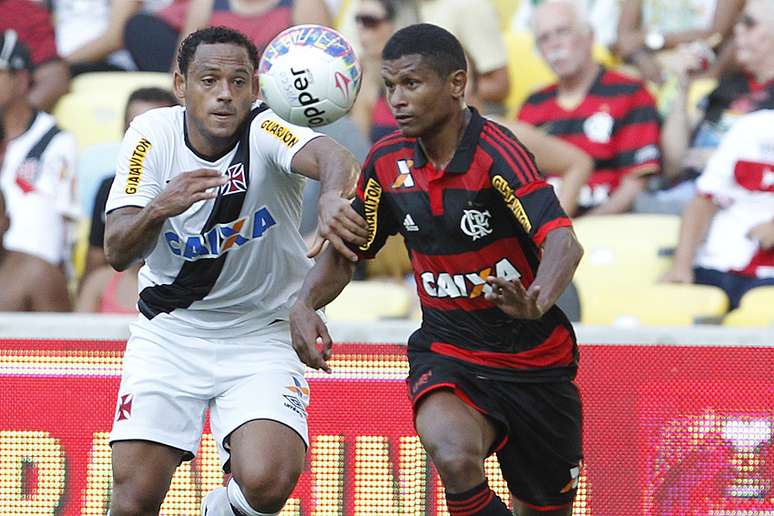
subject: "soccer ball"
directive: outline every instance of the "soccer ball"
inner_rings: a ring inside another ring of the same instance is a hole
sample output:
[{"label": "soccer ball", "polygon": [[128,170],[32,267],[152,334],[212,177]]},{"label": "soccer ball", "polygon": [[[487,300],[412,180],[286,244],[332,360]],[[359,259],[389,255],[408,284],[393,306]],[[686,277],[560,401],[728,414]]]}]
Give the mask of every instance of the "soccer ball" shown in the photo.
[{"label": "soccer ball", "polygon": [[330,124],[345,115],[351,108],[360,89],[362,73],[361,67],[354,50],[347,40],[335,30],[319,25],[299,25],[287,29],[274,38],[265,49],[259,63],[259,76],[261,95],[274,112],[292,124],[314,127]]}]

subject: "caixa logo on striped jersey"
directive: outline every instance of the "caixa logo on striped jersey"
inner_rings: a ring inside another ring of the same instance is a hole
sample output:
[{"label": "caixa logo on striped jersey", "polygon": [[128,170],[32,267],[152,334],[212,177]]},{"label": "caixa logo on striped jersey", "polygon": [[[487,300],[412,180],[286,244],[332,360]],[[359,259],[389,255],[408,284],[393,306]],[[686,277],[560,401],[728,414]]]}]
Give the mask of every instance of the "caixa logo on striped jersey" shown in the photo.
[{"label": "caixa logo on striped jersey", "polygon": [[238,248],[249,242],[262,236],[268,230],[277,224],[267,208],[263,207],[254,213],[253,217],[244,217],[232,222],[216,225],[204,234],[188,235],[180,235],[171,231],[165,232],[164,236],[170,249],[173,254],[189,261],[193,261],[205,258],[216,258],[228,251]]},{"label": "caixa logo on striped jersey", "polygon": [[515,266],[506,258],[502,258],[492,266],[476,271],[464,273],[456,273],[425,271],[420,274],[421,284],[426,294],[431,297],[440,298],[450,298],[454,299],[462,297],[473,299],[492,291],[492,287],[486,282],[489,275],[511,281],[521,278],[521,274]]}]

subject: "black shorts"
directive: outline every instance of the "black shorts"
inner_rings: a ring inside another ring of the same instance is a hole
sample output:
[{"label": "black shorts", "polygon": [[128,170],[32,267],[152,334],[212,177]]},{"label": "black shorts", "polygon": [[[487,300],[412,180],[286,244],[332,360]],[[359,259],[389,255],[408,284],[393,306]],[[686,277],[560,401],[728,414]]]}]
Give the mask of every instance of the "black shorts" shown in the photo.
[{"label": "black shorts", "polygon": [[495,421],[502,430],[489,453],[497,453],[502,472],[511,493],[515,498],[538,509],[546,510],[570,505],[576,493],[582,458],[581,429],[582,423],[581,402],[577,386],[572,381],[561,381],[554,383],[519,383],[488,379],[484,374],[470,372],[465,364],[428,352],[409,352],[410,370],[408,380],[409,396],[415,409],[422,397],[436,389],[449,389],[465,402]]}]

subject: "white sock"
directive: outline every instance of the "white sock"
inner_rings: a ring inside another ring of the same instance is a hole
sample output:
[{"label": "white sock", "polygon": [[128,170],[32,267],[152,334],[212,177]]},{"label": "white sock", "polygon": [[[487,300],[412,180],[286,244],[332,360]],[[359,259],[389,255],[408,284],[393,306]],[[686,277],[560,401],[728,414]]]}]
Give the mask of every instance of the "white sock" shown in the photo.
[{"label": "white sock", "polygon": [[240,488],[233,477],[229,481],[227,487],[228,499],[231,505],[239,511],[245,516],[277,516],[280,512],[272,513],[260,513],[250,506]]}]

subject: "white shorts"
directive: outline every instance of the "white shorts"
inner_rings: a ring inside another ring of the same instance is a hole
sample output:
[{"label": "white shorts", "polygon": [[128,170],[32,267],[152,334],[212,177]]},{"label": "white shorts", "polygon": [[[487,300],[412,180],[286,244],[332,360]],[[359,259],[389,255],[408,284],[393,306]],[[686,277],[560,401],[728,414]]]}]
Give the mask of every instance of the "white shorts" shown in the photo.
[{"label": "white shorts", "polygon": [[236,429],[248,421],[266,419],[281,423],[296,431],[308,447],[307,408],[309,401],[309,388],[304,376],[304,368],[291,346],[288,322],[279,320],[262,331],[231,339],[206,339],[179,335],[167,332],[140,316],[137,323],[132,324],[123,363],[123,371],[110,443],[125,440],[145,440],[163,444],[185,451],[185,461],[193,458],[198,449],[204,423],[206,408],[210,408],[210,426],[220,453],[221,465],[225,465],[229,457],[227,438]]}]

